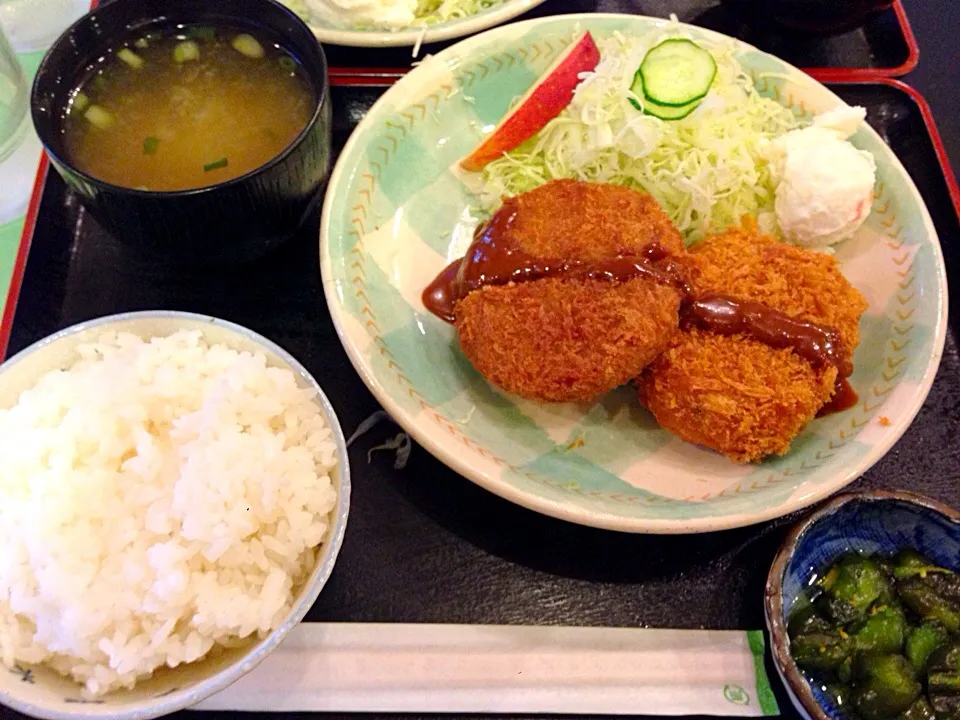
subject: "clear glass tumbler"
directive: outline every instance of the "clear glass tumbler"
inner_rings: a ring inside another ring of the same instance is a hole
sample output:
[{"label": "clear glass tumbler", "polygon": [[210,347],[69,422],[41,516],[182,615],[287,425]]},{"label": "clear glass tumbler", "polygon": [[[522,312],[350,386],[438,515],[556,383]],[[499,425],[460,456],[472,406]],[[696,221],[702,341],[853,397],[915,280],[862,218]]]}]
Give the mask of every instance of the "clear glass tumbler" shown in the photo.
[{"label": "clear glass tumbler", "polygon": [[29,86],[24,72],[10,44],[0,28],[0,162],[4,161],[19,145],[23,139],[30,121],[28,116],[29,100]]}]

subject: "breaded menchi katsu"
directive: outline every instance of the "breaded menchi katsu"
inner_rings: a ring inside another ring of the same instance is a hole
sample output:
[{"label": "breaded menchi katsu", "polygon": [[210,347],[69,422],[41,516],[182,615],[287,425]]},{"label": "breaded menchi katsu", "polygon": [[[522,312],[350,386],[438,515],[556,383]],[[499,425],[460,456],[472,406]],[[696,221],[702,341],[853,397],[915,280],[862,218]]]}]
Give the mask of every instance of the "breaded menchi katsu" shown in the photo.
[{"label": "breaded menchi katsu", "polygon": [[584,270],[618,258],[641,258],[643,251],[654,243],[668,253],[683,253],[682,237],[651,196],[616,185],[557,180],[505,201],[490,222],[479,231],[471,251],[486,241],[484,234],[498,231],[496,241],[525,259],[519,264],[542,265],[535,280],[482,285],[456,301],[453,318],[464,354],[487,379],[507,391],[531,399],[558,402],[590,400],[631,380],[666,347],[677,328],[681,295],[675,288],[639,273],[619,281],[589,273],[569,272],[571,264]]},{"label": "breaded menchi katsu", "polygon": [[868,303],[841,273],[839,263],[832,256],[788,245],[758,231],[753,223],[704,240],[692,249],[685,263],[694,294],[718,293],[756,302],[797,320],[815,323],[837,331],[843,355],[839,363],[813,364],[789,347],[778,348],[744,335],[725,336],[693,327],[675,335],[668,349],[649,365],[637,380],[641,400],[662,426],[686,440],[715,449],[736,462],[756,461],[768,455],[785,453],[796,436],[834,396],[842,366],[852,367],[852,355],[859,342],[859,320]]},{"label": "breaded menchi katsu", "polygon": [[688,441],[714,449],[736,462],[750,462],[787,451],[792,441],[819,412],[838,406],[859,340],[859,321],[868,303],[846,279],[833,256],[785,244],[758,231],[755,220],[705,239],[688,252],[680,235],[652,197],[632,188],[556,179],[532,191],[505,200],[500,208],[476,233],[466,255],[446,268],[423,293],[424,306],[456,327],[463,355],[492,383],[524,398],[554,402],[586,401],[633,380],[641,401],[664,428]]}]

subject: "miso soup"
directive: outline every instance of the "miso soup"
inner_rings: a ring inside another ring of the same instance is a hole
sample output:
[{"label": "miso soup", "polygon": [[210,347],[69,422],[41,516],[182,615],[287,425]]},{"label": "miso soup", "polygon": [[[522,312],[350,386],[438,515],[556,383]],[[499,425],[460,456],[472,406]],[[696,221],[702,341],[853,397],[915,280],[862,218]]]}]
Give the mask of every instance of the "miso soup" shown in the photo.
[{"label": "miso soup", "polygon": [[221,27],[180,26],[138,34],[124,40],[72,94],[65,122],[65,146],[69,161],[90,176],[123,187],[160,191],[183,190],[211,185],[245,174],[279,155],[304,129],[314,110],[314,92],[301,67],[291,54],[248,31]]}]

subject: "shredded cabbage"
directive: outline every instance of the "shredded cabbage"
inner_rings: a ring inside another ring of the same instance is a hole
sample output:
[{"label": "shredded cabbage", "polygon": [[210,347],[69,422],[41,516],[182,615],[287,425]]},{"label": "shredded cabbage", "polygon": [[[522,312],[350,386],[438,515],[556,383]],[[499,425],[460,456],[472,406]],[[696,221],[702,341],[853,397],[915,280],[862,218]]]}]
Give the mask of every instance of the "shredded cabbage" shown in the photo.
[{"label": "shredded cabbage", "polygon": [[305,21],[309,22],[311,18],[311,12],[304,0],[281,0],[283,4],[299,16]]},{"label": "shredded cabbage", "polygon": [[437,8],[428,14],[418,18],[418,23],[434,24],[469,17],[480,13],[504,2],[504,0],[444,0]]},{"label": "shredded cabbage", "polygon": [[568,107],[520,147],[487,165],[482,172],[481,211],[492,211],[505,196],[526,192],[556,177],[623,184],[652,194],[691,245],[710,232],[739,222],[744,215],[756,216],[764,230],[773,230],[774,183],[759,151],[764,143],[802,125],[788,108],[758,94],[753,82],[735,57],[735,44],[695,41],[713,54],[719,70],[709,93],[694,113],[679,121],[664,121],[638,111],[629,101],[644,102],[629,90],[633,77],[647,50],[668,37],[686,37],[675,25],[635,39],[618,32],[598,42],[601,60],[593,72],[584,73]]},{"label": "shredded cabbage", "polygon": [[[503,3],[506,0],[418,0],[417,6],[414,12],[416,17],[409,27],[417,27],[456,20],[474,15]],[[305,0],[279,0],[306,21],[309,22],[315,17]],[[361,22],[356,25],[361,28],[377,28],[377,23]],[[397,27],[388,26],[396,31]]]}]

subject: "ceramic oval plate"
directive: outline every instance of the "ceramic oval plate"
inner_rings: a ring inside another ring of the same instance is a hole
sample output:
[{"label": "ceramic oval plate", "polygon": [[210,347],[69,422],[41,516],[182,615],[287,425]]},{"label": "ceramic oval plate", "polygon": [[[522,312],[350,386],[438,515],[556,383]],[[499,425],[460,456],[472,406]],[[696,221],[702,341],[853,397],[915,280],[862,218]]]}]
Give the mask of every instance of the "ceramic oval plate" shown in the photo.
[{"label": "ceramic oval plate", "polygon": [[[946,327],[946,281],[940,246],[928,212],[903,166],[873,130],[862,125],[852,142],[874,153],[879,168],[872,215],[855,237],[836,247],[845,275],[869,300],[851,380],[862,400],[856,408],[811,422],[786,455],[751,465],[735,465],[723,457],[670,435],[640,406],[630,388],[622,388],[589,405],[548,405],[517,399],[488,384],[460,352],[455,331],[422,308],[421,290],[449,261],[463,254],[478,221],[471,210],[478,202],[453,170],[574,37],[576,29],[588,29],[597,37],[616,32],[644,34],[665,21],[635,16],[586,15],[549,18],[505,26],[457,44],[419,67],[387,91],[352,134],[332,175],[325,201],[320,242],[322,272],[328,305],[353,364],[384,407],[418,442],[457,472],[504,498],[540,512],[582,524],[624,531],[673,533],[710,531],[758,522],[789,513],[825,497],[854,480],[885,454],[907,428],[926,397],[941,357]],[[842,103],[832,92],[780,60],[738,42],[739,61],[757,80],[760,91],[809,116]],[[717,41],[722,36],[685,25],[692,36]]]},{"label": "ceramic oval plate", "polygon": [[546,0],[487,0],[478,12],[447,20],[395,30],[373,27],[366,27],[322,17],[315,13],[309,13],[302,2],[293,3],[305,18],[319,40],[330,44],[359,47],[391,47],[414,46],[464,37],[507,22],[544,2]]}]

